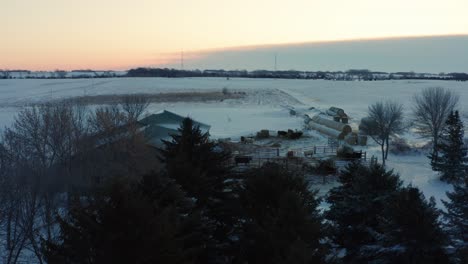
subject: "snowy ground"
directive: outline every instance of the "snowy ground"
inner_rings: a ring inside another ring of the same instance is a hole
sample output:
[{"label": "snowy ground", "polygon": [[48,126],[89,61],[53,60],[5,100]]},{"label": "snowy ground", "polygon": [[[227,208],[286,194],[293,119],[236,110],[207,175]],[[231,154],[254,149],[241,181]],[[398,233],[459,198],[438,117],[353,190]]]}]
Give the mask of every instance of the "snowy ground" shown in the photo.
[{"label": "snowy ground", "polygon": [[[248,95],[243,100],[225,100],[221,102],[175,103],[162,103],[149,105],[149,113],[165,109],[188,116],[211,125],[211,135],[216,138],[230,137],[235,139],[243,135],[252,134],[261,129],[277,130],[302,129],[304,119],[289,115],[289,108],[294,108],[302,112],[311,107],[326,109],[331,106],[343,108],[350,117],[351,126],[356,127],[362,117],[366,115],[368,105],[380,100],[389,99],[404,104],[406,116],[410,117],[411,107],[411,96],[427,87],[443,87],[452,90],[460,95],[460,109],[465,122],[467,119],[468,83],[447,81],[395,81],[361,82],[310,80],[240,79],[232,78],[228,81],[224,78],[180,78],[176,79],[158,78],[115,78],[111,79],[36,80],[0,80],[0,127],[11,124],[14,115],[22,106],[27,104],[86,95],[104,95],[138,93],[155,93],[209,91],[220,91],[224,88],[234,92],[244,92]],[[434,196],[440,206],[440,199],[445,199],[445,193],[451,186],[440,182],[431,170],[424,154],[396,155],[389,155],[388,166],[395,169],[406,183],[420,187],[427,197]],[[411,144],[424,143],[422,139],[410,132],[403,135]],[[311,146],[325,143],[327,139],[314,136],[310,138],[310,142],[300,142]],[[370,155],[379,156],[379,149],[371,142],[370,146],[363,149]],[[328,183],[316,186],[324,191],[334,185]],[[301,147],[291,143],[292,148]]]}]

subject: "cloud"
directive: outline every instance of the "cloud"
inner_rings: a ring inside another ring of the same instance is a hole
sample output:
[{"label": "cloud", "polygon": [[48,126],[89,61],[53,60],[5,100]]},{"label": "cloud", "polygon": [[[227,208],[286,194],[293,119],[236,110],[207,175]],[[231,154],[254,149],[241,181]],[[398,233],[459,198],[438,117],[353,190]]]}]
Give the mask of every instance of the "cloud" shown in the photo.
[{"label": "cloud", "polygon": [[[443,72],[468,72],[468,36],[413,37],[407,38],[371,39],[290,44],[284,45],[270,45],[242,47],[194,52],[185,52],[184,57],[185,68],[196,69],[245,69],[249,70],[274,68],[275,54],[277,55],[278,70],[328,70],[332,71],[362,68],[381,71],[389,71]],[[180,53],[165,57],[168,62],[158,65],[178,68],[180,64]]]}]

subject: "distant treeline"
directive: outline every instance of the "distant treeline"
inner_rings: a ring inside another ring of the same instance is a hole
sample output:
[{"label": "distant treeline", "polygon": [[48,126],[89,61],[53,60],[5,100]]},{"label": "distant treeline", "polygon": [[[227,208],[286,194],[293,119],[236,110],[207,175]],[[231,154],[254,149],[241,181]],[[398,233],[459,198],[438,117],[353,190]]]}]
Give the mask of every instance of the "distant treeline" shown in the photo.
[{"label": "distant treeline", "polygon": [[379,80],[410,79],[452,80],[463,81],[468,80],[468,73],[442,73],[436,74],[408,72],[398,72],[392,73],[371,71],[366,69],[360,70],[337,71],[333,72],[329,71],[298,71],[294,70],[282,71],[258,70],[253,71],[241,70],[182,70],[163,68],[138,68],[128,70],[127,77],[164,77],[168,78],[189,77],[222,77],[229,78],[233,77],[250,78],[267,78],[290,79],[314,79],[337,80],[362,80],[366,81]]},{"label": "distant treeline", "polygon": [[353,69],[345,71],[305,71],[289,70],[285,71],[257,70],[252,71],[242,70],[183,70],[164,68],[138,68],[131,69],[127,72],[82,70],[68,71],[64,71],[58,70],[50,72],[35,72],[23,70],[0,70],[0,79],[57,79],[80,78],[104,78],[127,77],[161,77],[170,78],[193,77],[251,78],[301,79],[313,79],[336,80],[350,81],[355,80],[365,81],[388,80],[411,79],[442,80],[449,80],[464,81],[468,80],[468,73],[441,73],[437,74],[429,73],[401,72],[390,73],[386,72],[373,71],[366,69]]}]

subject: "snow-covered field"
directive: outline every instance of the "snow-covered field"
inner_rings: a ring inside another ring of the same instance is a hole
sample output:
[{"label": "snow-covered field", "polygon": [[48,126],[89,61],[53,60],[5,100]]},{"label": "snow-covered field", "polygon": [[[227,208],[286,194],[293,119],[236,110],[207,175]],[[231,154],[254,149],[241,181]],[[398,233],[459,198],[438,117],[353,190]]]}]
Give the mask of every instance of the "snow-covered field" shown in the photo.
[{"label": "snow-covered field", "polygon": [[[289,108],[303,110],[313,106],[320,109],[336,106],[344,109],[349,116],[352,126],[356,127],[360,119],[366,115],[368,105],[380,100],[389,99],[403,104],[408,118],[411,112],[411,96],[427,87],[443,87],[452,90],[460,95],[460,110],[465,121],[467,121],[468,83],[447,81],[396,81],[356,82],[313,80],[239,79],[211,78],[180,78],[176,79],[156,78],[116,78],[110,79],[35,80],[0,80],[0,123],[1,127],[11,124],[14,114],[18,112],[22,105],[78,96],[138,93],[153,93],[215,91],[220,91],[225,88],[232,92],[244,92],[248,95],[242,100],[226,100],[217,102],[177,103],[162,103],[149,105],[149,113],[165,109],[191,117],[212,126],[211,133],[213,137],[221,138],[230,137],[235,139],[243,135],[252,134],[261,129],[279,130],[292,129],[302,129],[304,119],[289,115]],[[431,170],[424,153],[403,156],[389,155],[388,166],[394,168],[405,181],[421,188],[427,196],[434,196],[441,206],[440,199],[445,198],[445,193],[451,186],[440,182]],[[425,141],[410,132],[402,136],[412,143],[421,143]],[[378,148],[371,143],[364,151],[378,156]],[[309,145],[322,144],[325,140],[312,137]]]}]

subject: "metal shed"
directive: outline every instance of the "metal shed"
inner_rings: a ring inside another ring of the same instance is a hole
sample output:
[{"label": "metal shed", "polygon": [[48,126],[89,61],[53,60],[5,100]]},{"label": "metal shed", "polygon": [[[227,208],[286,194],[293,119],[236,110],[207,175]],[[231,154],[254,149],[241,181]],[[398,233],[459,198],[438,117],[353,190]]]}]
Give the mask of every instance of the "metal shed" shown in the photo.
[{"label": "metal shed", "polygon": [[[164,110],[158,113],[150,115],[138,121],[139,125],[141,125],[143,129],[142,129],[145,136],[148,140],[151,145],[158,146],[162,145],[161,139],[170,139],[172,134],[179,134],[178,129],[186,117],[173,113],[169,111]],[[193,120],[194,125],[198,126],[202,133],[209,133],[210,126],[200,122]]]}]

